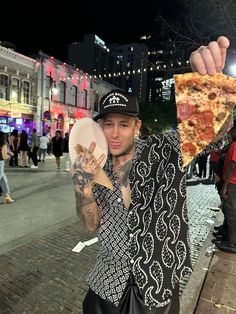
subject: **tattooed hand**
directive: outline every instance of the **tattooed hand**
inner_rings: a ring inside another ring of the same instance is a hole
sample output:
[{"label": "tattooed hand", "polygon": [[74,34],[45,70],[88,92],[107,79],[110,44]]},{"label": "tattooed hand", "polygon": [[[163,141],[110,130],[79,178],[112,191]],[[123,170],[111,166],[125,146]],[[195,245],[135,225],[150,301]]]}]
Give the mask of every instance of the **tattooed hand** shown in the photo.
[{"label": "tattooed hand", "polygon": [[85,188],[90,187],[88,186],[92,187],[94,183],[93,180],[99,166],[103,160],[105,156],[103,153],[97,161],[93,155],[93,154],[96,144],[95,142],[92,142],[89,147],[88,149],[85,149],[77,155],[76,159],[72,168],[70,172],[74,182],[75,186],[82,192],[83,192]]}]

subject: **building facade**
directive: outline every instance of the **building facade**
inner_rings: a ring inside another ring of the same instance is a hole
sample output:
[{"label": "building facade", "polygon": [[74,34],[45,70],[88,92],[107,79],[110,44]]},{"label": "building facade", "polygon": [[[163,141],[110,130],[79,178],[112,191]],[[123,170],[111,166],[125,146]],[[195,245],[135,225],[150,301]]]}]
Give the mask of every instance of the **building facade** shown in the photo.
[{"label": "building facade", "polygon": [[56,130],[61,130],[62,134],[70,131],[76,120],[85,117],[93,118],[93,116],[97,114],[99,99],[106,93],[112,89],[112,86],[108,83],[94,77],[76,67],[71,66],[41,52],[39,56],[38,69],[38,93],[37,122],[38,128],[42,132],[54,134]]},{"label": "building facade", "polygon": [[15,52],[13,49],[0,46],[0,130],[9,133],[14,129],[17,129],[20,133],[24,128],[30,134],[32,130],[36,125],[37,101],[37,66],[36,68],[37,61],[31,58]]},{"label": "building facade", "polygon": [[17,129],[20,134],[23,129],[29,134],[33,133],[31,129],[36,128],[39,134],[43,132],[49,133],[53,136],[56,130],[61,130],[62,134],[69,132],[75,121],[83,117],[89,117],[93,118],[98,112],[98,106],[100,98],[114,87],[109,83],[100,79],[90,75],[79,69],[47,55],[41,52],[35,59],[28,57],[17,52],[11,48],[7,48],[0,45],[0,130],[10,134],[13,129]]}]

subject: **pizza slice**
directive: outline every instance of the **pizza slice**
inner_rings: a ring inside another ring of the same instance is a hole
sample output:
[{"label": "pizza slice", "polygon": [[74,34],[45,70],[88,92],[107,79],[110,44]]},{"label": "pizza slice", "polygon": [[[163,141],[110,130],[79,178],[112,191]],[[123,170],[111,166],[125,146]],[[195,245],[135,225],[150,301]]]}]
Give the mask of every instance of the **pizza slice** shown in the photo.
[{"label": "pizza slice", "polygon": [[220,73],[218,73],[212,76],[208,75],[201,75],[197,73],[188,73],[182,74],[174,75],[178,126],[180,137],[180,145],[182,156],[183,166],[188,165],[196,155],[197,155],[211,142],[217,138],[218,134],[225,130],[225,126],[230,118],[236,102],[236,79]]}]

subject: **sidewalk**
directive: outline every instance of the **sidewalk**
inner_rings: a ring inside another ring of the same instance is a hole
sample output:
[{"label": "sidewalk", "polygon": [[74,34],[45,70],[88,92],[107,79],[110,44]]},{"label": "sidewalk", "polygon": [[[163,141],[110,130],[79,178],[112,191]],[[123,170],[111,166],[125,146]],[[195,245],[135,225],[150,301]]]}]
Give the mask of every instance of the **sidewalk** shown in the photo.
[{"label": "sidewalk", "polygon": [[195,314],[203,314],[226,313],[231,314],[236,313],[236,254],[232,254],[220,251],[216,251],[213,256],[210,263],[209,269],[206,276],[197,305],[196,309]]}]

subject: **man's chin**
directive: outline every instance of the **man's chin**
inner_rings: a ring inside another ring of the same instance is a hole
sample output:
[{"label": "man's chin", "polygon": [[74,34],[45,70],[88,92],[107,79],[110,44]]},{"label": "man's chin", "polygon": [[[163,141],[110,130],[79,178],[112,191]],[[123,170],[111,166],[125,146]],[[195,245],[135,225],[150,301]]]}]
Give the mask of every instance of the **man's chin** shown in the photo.
[{"label": "man's chin", "polygon": [[122,150],[118,149],[109,149],[110,154],[115,157],[118,157],[124,155],[124,152]]}]

